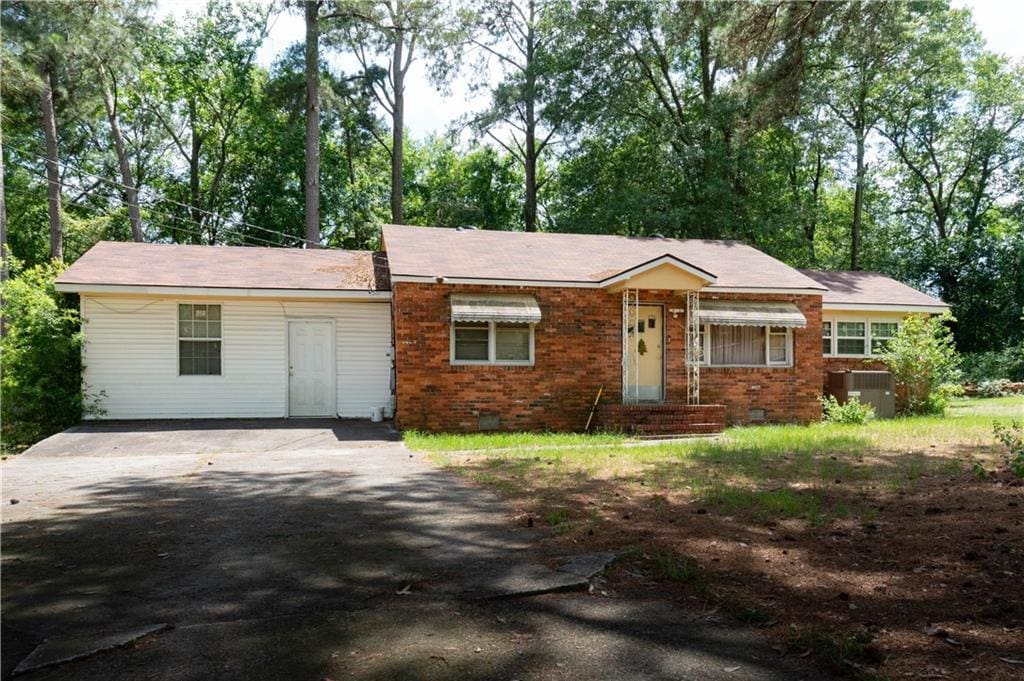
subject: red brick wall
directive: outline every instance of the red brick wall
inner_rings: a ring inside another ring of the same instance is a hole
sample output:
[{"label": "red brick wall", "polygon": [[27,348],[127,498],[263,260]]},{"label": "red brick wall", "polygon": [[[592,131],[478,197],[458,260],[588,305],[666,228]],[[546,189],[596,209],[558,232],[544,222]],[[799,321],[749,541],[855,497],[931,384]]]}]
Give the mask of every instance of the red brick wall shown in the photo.
[{"label": "red brick wall", "polygon": [[[396,421],[400,427],[436,431],[477,431],[481,416],[499,415],[501,430],[582,430],[599,386],[604,385],[603,402],[621,402],[621,296],[597,289],[538,287],[461,286],[396,282],[393,287],[396,387]],[[702,369],[702,403],[725,403],[731,422],[744,422],[750,408],[765,408],[767,421],[803,421],[820,419],[821,367],[820,338],[821,316],[820,297],[724,295],[720,298],[797,301],[808,320],[808,328],[794,332],[796,363],[793,369]],[[535,331],[535,366],[450,366],[450,296],[452,292],[526,294],[536,297],[543,316]],[[671,309],[685,308],[685,299],[670,292],[646,291],[640,296],[643,304],[665,304],[666,400],[683,402],[686,397],[685,314],[672,315]]]},{"label": "red brick wall", "polygon": [[880,361],[869,358],[837,357],[829,357],[827,356],[823,358],[823,390],[827,391],[828,381],[828,373],[832,371],[865,370],[886,370],[886,365]]},{"label": "red brick wall", "polygon": [[[705,403],[720,403],[725,405],[729,424],[750,423],[750,410],[763,408],[766,422],[803,422],[820,420],[822,411],[819,399],[822,393],[821,314],[821,299],[817,296],[719,294],[716,299],[794,302],[808,321],[806,327],[793,329],[793,366],[784,368],[722,368],[706,367],[701,370],[701,401]],[[710,295],[702,295],[702,300],[715,299]]]}]

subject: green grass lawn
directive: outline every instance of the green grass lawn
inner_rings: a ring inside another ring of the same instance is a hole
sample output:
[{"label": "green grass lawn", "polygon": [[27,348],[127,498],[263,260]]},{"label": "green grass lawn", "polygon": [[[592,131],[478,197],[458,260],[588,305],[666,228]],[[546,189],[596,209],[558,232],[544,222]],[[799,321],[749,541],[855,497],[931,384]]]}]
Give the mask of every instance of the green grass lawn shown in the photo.
[{"label": "green grass lawn", "polygon": [[[1002,615],[992,615],[997,599],[1021,603],[1017,564],[1022,537],[1019,517],[1024,491],[1006,469],[1006,449],[994,442],[993,422],[1024,421],[1024,396],[1006,398],[957,400],[944,415],[875,421],[862,426],[824,423],[730,428],[719,437],[668,442],[636,442],[618,435],[508,434],[436,435],[406,433],[406,442],[439,465],[505,496],[518,522],[538,523],[552,529],[543,540],[563,551],[611,551],[620,556],[603,587],[618,593],[671,594],[685,604],[711,603],[745,623],[762,627],[786,649],[858,679],[906,678],[925,668],[957,669],[963,660],[949,658],[971,648],[973,660],[996,660],[976,674],[949,678],[1010,678],[998,656],[1017,647],[1018,628]],[[921,622],[942,622],[965,646],[956,650],[921,631]],[[988,598],[973,589],[1001,575],[1006,577]],[[864,627],[864,621],[878,624],[877,632]]]},{"label": "green grass lawn", "polygon": [[546,503],[557,503],[558,497],[603,479],[660,493],[682,493],[724,511],[747,515],[754,519],[802,518],[815,523],[864,511],[828,499],[828,487],[837,481],[898,491],[926,474],[956,472],[974,464],[993,467],[998,456],[992,433],[992,423],[1024,418],[1024,396],[956,400],[943,416],[913,417],[874,421],[863,426],[823,423],[729,428],[718,438],[637,444],[615,434],[547,434],[513,433],[456,435],[405,434],[409,447],[428,452],[433,462],[509,494],[546,497]]}]

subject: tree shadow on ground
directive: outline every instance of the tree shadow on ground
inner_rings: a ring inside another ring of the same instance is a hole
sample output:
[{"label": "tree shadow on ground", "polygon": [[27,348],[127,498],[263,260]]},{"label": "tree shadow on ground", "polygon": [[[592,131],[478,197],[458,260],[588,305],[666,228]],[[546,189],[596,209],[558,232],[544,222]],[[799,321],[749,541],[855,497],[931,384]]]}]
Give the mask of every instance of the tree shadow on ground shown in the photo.
[{"label": "tree shadow on ground", "polygon": [[[821,454],[812,464],[770,457],[760,478],[752,468],[736,478],[734,469],[755,466],[749,457],[711,449],[677,460],[649,461],[628,472],[601,479],[583,477],[569,467],[550,467],[544,460],[479,458],[460,462],[466,475],[512,492],[523,507],[543,520],[548,509],[560,508],[558,541],[591,550],[629,551],[632,557],[668,553],[699,567],[675,572],[696,577],[680,579],[657,566],[658,560],[632,560],[615,574],[611,584],[632,596],[655,592],[718,605],[733,613],[776,628],[784,636],[789,626],[840,632],[869,631],[891,647],[887,650],[906,671],[930,665],[954,674],[981,667],[992,678],[1011,678],[1018,670],[997,658],[1019,658],[1022,652],[1015,634],[1024,623],[1024,589],[1018,577],[1024,544],[1024,518],[1020,512],[1023,487],[977,479],[951,458],[991,454],[990,447],[960,447],[946,457],[919,452],[896,454],[867,453],[844,459]],[[942,623],[954,642],[926,633]],[[757,506],[767,499],[795,502]],[[702,472],[694,485],[694,462]]]},{"label": "tree shadow on ground", "polygon": [[[733,665],[750,671],[751,678],[793,678],[795,667],[740,630],[708,624],[666,603],[621,602],[586,596],[556,596],[508,601],[474,600],[480,577],[538,557],[532,548],[539,533],[514,526],[493,494],[463,484],[445,472],[427,469],[367,481],[359,473],[324,470],[285,473],[221,470],[221,464],[176,477],[112,474],[105,482],[70,490],[45,512],[4,523],[3,607],[4,633],[18,631],[42,638],[124,630],[163,621],[176,628],[121,651],[28,674],[27,679],[367,678],[491,679],[567,673],[576,678],[678,678],[683,671],[710,678]],[[18,660],[7,658],[18,650],[5,642],[5,675]]]}]

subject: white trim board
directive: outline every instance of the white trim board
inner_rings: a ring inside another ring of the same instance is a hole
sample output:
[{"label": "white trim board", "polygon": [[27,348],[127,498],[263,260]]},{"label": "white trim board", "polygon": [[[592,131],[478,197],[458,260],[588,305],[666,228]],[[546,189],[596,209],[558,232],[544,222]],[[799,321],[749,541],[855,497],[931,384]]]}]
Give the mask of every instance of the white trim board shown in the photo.
[{"label": "white trim board", "polygon": [[99,284],[56,283],[57,291],[69,293],[149,295],[154,296],[198,296],[230,298],[321,298],[335,300],[376,300],[385,301],[391,299],[391,291],[339,290],[301,289],[271,289],[167,286],[146,286]]},{"label": "white trim board", "polygon": [[915,305],[881,304],[837,303],[823,303],[822,308],[823,312],[833,311],[854,312],[879,312],[932,313],[939,314],[950,309],[947,305]]},{"label": "white trim board", "polygon": [[[568,288],[603,288],[607,281],[547,280],[505,279],[435,276],[413,275],[391,275],[392,283],[418,283],[460,285],[479,285],[533,288],[563,287]],[[759,294],[801,295],[811,295],[820,296],[826,293],[826,289],[808,288],[773,288],[708,286],[699,290],[703,294],[732,293]]]},{"label": "white trim board", "polygon": [[694,276],[703,281],[709,283],[717,282],[717,276],[699,268],[671,254],[666,254],[622,271],[617,274],[604,279],[599,282],[601,287],[607,287],[619,282],[628,280],[638,275],[667,264]]}]

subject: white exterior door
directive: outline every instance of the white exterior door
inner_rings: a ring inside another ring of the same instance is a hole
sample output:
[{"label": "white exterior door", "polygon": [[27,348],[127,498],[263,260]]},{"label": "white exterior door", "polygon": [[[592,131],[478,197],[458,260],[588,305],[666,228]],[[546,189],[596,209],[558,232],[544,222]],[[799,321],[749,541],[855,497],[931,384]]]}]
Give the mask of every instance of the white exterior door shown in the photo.
[{"label": "white exterior door", "polygon": [[624,394],[633,395],[637,401],[646,402],[664,400],[664,322],[663,308],[659,305],[639,305],[636,309],[635,320],[630,320],[635,326],[626,330],[628,335],[627,354],[627,363],[632,369],[629,375],[629,385],[624,387]]},{"label": "white exterior door", "polygon": [[289,399],[289,416],[335,416],[335,395],[334,324],[329,321],[288,321]]}]

